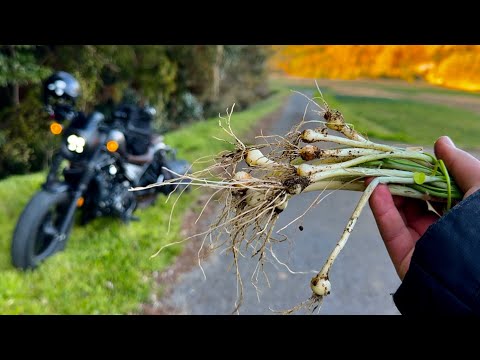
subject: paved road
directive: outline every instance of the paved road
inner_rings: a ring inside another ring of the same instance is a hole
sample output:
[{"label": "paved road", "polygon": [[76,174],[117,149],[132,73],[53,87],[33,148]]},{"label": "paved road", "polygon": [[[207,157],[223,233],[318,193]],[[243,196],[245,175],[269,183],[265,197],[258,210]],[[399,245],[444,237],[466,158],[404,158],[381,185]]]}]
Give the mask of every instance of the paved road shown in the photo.
[{"label": "paved road", "polygon": [[[331,272],[332,292],[323,303],[320,314],[399,314],[392,300],[391,294],[396,290],[400,282],[391,264],[377,229],[370,209],[366,208],[360,218],[346,246],[334,265]],[[301,224],[305,228],[301,232],[298,226],[291,226],[286,232],[290,239],[294,239],[295,244],[282,244],[277,250],[277,256],[295,271],[307,271],[320,268],[341,234],[361,194],[356,192],[338,191],[325,199],[319,206],[308,213]],[[166,302],[175,307],[185,314],[229,314],[233,311],[236,294],[236,281],[232,271],[227,271],[231,263],[231,256],[221,255],[212,255],[204,265],[207,277],[205,281],[199,267],[182,275],[174,290]],[[287,309],[308,298],[312,294],[308,284],[313,274],[291,274],[283,267],[277,264],[267,264],[265,269],[272,284],[271,289],[264,283],[261,287],[262,291],[259,303],[254,287],[250,284],[248,275],[256,264],[256,260],[243,260],[241,264],[245,281],[245,300],[240,310],[240,314],[272,314],[271,309]],[[284,134],[302,117],[307,100],[299,95],[292,95],[280,119],[274,126],[270,133]],[[278,223],[277,228],[281,227],[302,213],[314,198],[316,194],[303,194],[289,202]]]}]

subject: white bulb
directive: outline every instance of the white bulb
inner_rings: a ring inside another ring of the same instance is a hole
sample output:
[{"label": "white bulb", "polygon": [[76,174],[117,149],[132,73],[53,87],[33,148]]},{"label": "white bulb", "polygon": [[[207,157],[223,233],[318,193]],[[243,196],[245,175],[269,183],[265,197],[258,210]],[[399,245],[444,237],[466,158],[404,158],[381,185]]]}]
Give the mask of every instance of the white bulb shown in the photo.
[{"label": "white bulb", "polygon": [[69,143],[68,146],[68,150],[73,151],[77,150],[76,149],[76,145],[72,144],[73,143]]},{"label": "white bulb", "polygon": [[329,280],[325,278],[318,278],[316,277],[312,279],[311,286],[312,291],[317,295],[321,296],[325,296],[330,294],[331,290],[331,284]]}]

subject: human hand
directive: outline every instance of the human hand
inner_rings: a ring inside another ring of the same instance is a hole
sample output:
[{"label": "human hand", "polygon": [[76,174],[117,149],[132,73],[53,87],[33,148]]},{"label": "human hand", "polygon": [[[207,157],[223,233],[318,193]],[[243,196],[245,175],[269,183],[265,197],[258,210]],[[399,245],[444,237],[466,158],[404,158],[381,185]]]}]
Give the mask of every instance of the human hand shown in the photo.
[{"label": "human hand", "polygon": [[[386,185],[379,185],[374,191],[369,202],[378,227],[390,257],[401,280],[403,279],[409,267],[411,259],[416,243],[430,225],[439,218],[428,210],[425,201],[391,195]],[[435,143],[435,153],[438,159],[443,160],[450,174],[455,180],[460,189],[464,192],[464,199],[480,188],[480,161],[463,150],[456,148],[451,139],[443,135]]]}]

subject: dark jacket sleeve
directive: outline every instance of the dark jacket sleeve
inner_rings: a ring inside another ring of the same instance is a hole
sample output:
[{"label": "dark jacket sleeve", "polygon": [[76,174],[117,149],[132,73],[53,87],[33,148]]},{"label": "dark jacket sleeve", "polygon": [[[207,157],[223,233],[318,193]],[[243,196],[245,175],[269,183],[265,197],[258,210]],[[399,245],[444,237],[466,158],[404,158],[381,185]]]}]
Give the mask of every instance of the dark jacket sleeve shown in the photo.
[{"label": "dark jacket sleeve", "polygon": [[429,227],[417,243],[413,254],[410,266],[402,283],[392,298],[402,315],[439,314],[472,315],[480,316],[480,190],[457,204],[445,215]]}]

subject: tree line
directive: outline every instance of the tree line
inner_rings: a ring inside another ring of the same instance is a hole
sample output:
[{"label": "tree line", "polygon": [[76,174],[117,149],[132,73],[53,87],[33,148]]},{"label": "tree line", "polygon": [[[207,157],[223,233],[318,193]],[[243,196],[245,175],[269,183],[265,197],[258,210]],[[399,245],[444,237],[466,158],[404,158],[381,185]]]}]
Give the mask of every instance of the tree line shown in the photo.
[{"label": "tree line", "polygon": [[480,45],[289,45],[276,46],[275,56],[271,59],[274,67],[290,75],[312,78],[347,79],[368,78],[398,78],[408,80],[422,79],[433,84],[451,88],[472,91],[480,91]]}]

